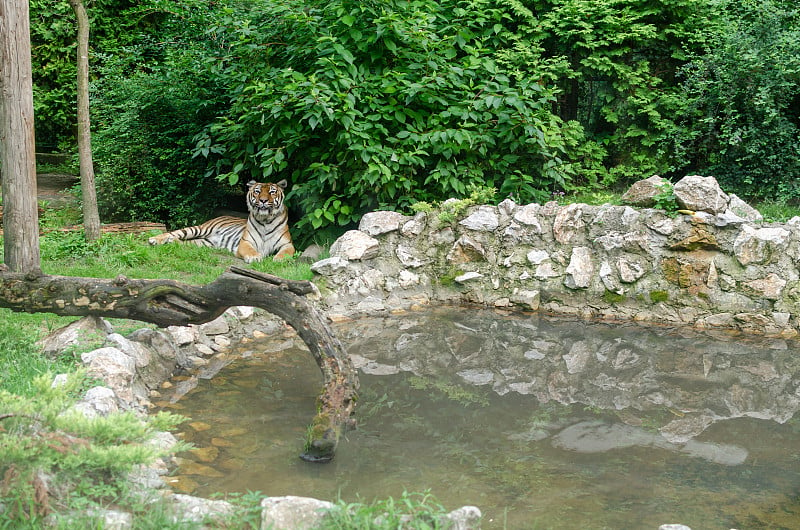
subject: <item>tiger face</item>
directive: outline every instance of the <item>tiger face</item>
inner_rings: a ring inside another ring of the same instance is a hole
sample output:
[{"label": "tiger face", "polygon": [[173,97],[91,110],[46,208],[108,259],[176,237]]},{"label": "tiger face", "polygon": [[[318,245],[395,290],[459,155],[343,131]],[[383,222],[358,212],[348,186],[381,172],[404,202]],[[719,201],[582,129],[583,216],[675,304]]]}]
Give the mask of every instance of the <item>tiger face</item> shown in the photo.
[{"label": "tiger face", "polygon": [[264,220],[271,219],[284,212],[284,191],[288,185],[285,179],[275,183],[259,183],[251,180],[248,184],[249,187],[246,199],[249,212],[257,218]]}]

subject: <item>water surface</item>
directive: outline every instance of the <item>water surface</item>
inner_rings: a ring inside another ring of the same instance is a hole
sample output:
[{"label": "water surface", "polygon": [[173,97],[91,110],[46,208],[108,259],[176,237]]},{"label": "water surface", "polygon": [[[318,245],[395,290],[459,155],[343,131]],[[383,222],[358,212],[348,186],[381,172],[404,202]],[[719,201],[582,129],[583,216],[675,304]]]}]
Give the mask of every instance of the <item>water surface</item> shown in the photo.
[{"label": "water surface", "polygon": [[357,430],[348,432],[331,464],[309,464],[298,458],[322,378],[306,347],[292,332],[240,345],[235,360],[210,379],[189,380],[194,388],[170,406],[191,417],[182,434],[198,448],[187,454],[174,479],[174,488],[205,497],[215,492],[259,491],[268,495],[296,495],[367,502],[409,492],[430,491],[448,510],[472,503],[484,512],[483,528],[656,528],[662,523],[679,522],[696,529],[800,528],[800,423],[793,418],[800,404],[800,349],[795,342],[727,334],[580,322],[470,308],[445,308],[435,311],[361,320],[337,325],[335,329],[362,372]]}]

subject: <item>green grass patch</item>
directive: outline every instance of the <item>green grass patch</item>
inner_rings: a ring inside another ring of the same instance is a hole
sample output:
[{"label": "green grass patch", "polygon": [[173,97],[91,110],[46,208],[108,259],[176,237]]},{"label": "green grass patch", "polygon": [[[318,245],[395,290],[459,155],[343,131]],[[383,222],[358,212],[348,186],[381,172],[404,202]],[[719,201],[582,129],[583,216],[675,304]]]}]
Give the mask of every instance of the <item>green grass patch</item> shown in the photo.
[{"label": "green grass patch", "polygon": [[394,530],[400,528],[411,530],[422,530],[445,529],[451,527],[451,523],[443,517],[449,512],[429,493],[412,493],[404,492],[399,499],[390,498],[370,503],[347,503],[340,500],[334,509],[330,511],[320,527],[324,530]]},{"label": "green grass patch", "polygon": [[761,213],[767,222],[785,222],[796,216],[800,216],[800,205],[794,204],[788,204],[783,201],[766,201],[753,206]]}]

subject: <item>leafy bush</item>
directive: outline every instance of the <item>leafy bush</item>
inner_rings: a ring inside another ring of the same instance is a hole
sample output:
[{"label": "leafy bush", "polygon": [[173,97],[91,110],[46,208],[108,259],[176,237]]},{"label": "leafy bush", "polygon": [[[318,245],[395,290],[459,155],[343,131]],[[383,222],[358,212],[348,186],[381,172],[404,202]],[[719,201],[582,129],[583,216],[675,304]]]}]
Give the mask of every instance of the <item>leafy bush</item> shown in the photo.
[{"label": "leafy bush", "polygon": [[683,62],[687,51],[700,49],[716,15],[715,6],[693,0],[672,0],[665,2],[618,0],[509,0],[507,4],[514,21],[512,40],[513,45],[499,54],[499,61],[534,79],[539,79],[556,93],[556,113],[565,120],[578,120],[592,144],[585,144],[584,178],[589,186],[622,184],[666,170],[668,161],[657,143],[660,135],[671,128],[670,114],[665,104],[675,89],[674,74]]},{"label": "leafy bush", "polygon": [[212,76],[233,91],[230,110],[197,137],[196,153],[207,157],[212,165],[208,174],[217,174],[233,183],[252,178],[263,180],[288,175],[292,186],[289,197],[302,216],[296,227],[308,230],[347,225],[371,208],[405,209],[410,203],[465,195],[470,186],[495,187],[524,201],[549,194],[552,189],[566,187],[579,170],[570,158],[571,149],[583,143],[582,130],[576,123],[566,123],[551,113],[552,95],[531,79],[505,70],[493,57],[507,42],[507,14],[489,1],[458,2],[425,0],[380,2],[335,1],[331,2],[286,1],[261,4],[244,19],[230,19],[210,29],[214,39],[229,45]]},{"label": "leafy bush", "polygon": [[203,178],[205,163],[191,157],[192,139],[202,128],[207,118],[197,112],[205,100],[198,95],[196,82],[183,77],[188,71],[160,71],[151,73],[136,74],[126,79],[106,80],[97,91],[94,118],[96,130],[93,141],[98,201],[102,218],[106,221],[127,221],[140,220],[163,221],[172,227],[192,225],[210,218],[213,209],[226,202],[225,193],[213,178]]},{"label": "leafy bush", "polygon": [[680,171],[714,175],[724,188],[754,199],[800,199],[800,159],[797,155],[800,150],[800,13],[795,2],[782,0],[746,1],[726,1],[721,2],[727,8],[721,29],[713,35],[708,52],[698,56],[682,70],[685,93],[675,102],[682,119],[672,137],[676,168]]},{"label": "leafy bush", "polygon": [[[205,175],[205,160],[192,157],[193,138],[224,109],[224,90],[209,74],[206,62],[213,61],[220,43],[201,38],[216,12],[207,8],[207,3],[189,0],[167,4],[155,0],[139,8],[146,13],[158,13],[165,19],[159,26],[164,33],[157,39],[143,35],[136,44],[125,48],[124,52],[103,58],[99,79],[93,86],[93,143],[97,175],[98,199],[103,219],[123,221],[138,220],[165,221],[171,228],[196,224],[209,218],[213,209],[226,203],[234,190]],[[243,207],[242,194],[237,194],[236,206]]]}]

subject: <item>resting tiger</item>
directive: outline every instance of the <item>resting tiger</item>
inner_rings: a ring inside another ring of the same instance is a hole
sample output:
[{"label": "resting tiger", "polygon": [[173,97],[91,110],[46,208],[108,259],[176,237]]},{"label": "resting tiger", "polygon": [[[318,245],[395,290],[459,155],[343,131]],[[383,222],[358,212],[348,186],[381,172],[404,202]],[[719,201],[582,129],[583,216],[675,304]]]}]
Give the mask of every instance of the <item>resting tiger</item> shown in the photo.
[{"label": "resting tiger", "polygon": [[286,179],[276,183],[258,183],[250,180],[246,201],[249,212],[247,219],[229,216],[217,217],[199,225],[181,229],[151,237],[148,242],[152,245],[161,244],[177,241],[188,241],[200,246],[206,246],[230,250],[238,257],[249,263],[260,260],[275,253],[275,259],[279,260],[292,256],[295,252],[288,226],[288,217],[284,202],[284,190],[287,186]]}]

